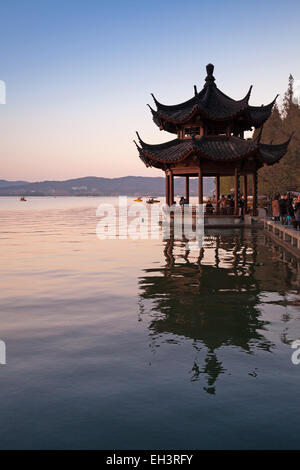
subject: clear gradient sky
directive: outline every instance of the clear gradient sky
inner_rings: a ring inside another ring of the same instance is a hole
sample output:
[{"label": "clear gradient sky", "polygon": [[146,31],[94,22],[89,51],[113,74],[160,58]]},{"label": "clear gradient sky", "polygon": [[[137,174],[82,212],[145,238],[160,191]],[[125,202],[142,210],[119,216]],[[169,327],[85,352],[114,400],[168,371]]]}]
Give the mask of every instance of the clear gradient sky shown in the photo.
[{"label": "clear gradient sky", "polygon": [[194,83],[201,89],[205,75],[205,64],[214,62],[216,82],[220,89],[238,100],[245,95],[250,85],[254,85],[250,102],[254,105],[267,104],[277,94],[285,91],[289,74],[293,74],[295,79],[300,79],[300,26],[300,0],[220,1],[184,0],[126,0],[122,1],[84,0],[11,0],[0,4],[1,27],[0,32],[0,79],[7,83],[7,104],[0,106],[0,179],[35,181],[49,179],[60,180],[85,176],[116,177],[130,175],[156,176],[162,172],[154,169],[146,169],[139,159],[133,141],[137,129],[145,141],[156,143],[168,140],[173,136],[160,130],[154,125],[146,103],[152,104],[151,91],[162,103],[175,104],[192,97]]}]

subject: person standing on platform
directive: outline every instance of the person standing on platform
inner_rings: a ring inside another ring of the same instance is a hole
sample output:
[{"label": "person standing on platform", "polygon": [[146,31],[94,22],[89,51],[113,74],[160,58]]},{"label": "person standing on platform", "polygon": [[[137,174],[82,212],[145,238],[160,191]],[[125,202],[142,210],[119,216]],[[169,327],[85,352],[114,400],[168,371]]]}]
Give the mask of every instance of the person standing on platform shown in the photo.
[{"label": "person standing on platform", "polygon": [[220,212],[220,213],[224,215],[225,214],[227,213],[226,208],[226,200],[225,195],[222,195],[221,199],[217,202],[219,202]]},{"label": "person standing on platform", "polygon": [[206,204],[206,214],[211,215],[213,214],[214,209],[210,199],[209,198]]},{"label": "person standing on platform", "polygon": [[241,196],[238,201],[239,215],[241,217],[243,216],[245,204],[244,201],[244,196]]},{"label": "person standing on platform", "polygon": [[287,223],[287,217],[288,213],[287,209],[288,205],[288,200],[287,194],[284,194],[284,197],[279,200],[280,212],[280,217],[282,225],[286,225]]},{"label": "person standing on platform", "polygon": [[275,195],[274,199],[272,201],[272,212],[273,220],[275,221],[279,221],[280,219],[280,212],[279,195]]},{"label": "person standing on platform", "polygon": [[233,215],[234,204],[234,200],[233,199],[231,196],[231,194],[228,194],[226,202],[227,214],[232,215]]},{"label": "person standing on platform", "polygon": [[288,194],[287,203],[288,221],[288,225],[292,225],[294,218],[294,214],[293,199],[291,195],[292,194]]},{"label": "person standing on platform", "polygon": [[297,231],[298,227],[300,230],[300,195],[298,195],[297,201],[295,205],[294,215],[295,215],[294,223],[294,227]]}]

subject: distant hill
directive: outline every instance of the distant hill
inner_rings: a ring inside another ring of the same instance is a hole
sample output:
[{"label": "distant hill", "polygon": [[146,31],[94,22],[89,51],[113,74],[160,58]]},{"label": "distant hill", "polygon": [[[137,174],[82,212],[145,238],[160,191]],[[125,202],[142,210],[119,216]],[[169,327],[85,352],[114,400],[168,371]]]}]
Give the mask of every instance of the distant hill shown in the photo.
[{"label": "distant hill", "polygon": [[0,188],[16,186],[24,185],[29,184],[25,181],[9,181],[2,179],[0,179]]},{"label": "distant hill", "polygon": [[[5,182],[9,184],[0,184],[0,196],[83,196],[116,196],[120,195],[137,196],[161,196],[165,194],[165,179],[162,177],[151,177],[127,176],[126,177],[116,178],[86,177],[62,181],[47,181],[31,183],[21,182]],[[185,192],[185,178],[175,178],[175,195],[183,195]],[[213,179],[204,178],[204,195],[209,195],[213,191],[215,187]],[[190,196],[197,196],[197,179],[190,179]]]}]

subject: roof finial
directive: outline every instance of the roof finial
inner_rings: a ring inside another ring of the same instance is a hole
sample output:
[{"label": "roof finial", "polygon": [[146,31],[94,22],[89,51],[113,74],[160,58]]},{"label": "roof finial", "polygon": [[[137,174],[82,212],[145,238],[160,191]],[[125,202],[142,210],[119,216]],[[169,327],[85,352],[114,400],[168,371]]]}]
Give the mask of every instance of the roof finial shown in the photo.
[{"label": "roof finial", "polygon": [[213,77],[214,65],[210,63],[206,66],[207,75],[205,79],[206,84],[205,82],[204,88],[210,85],[214,85],[215,86],[214,82],[215,80],[214,75]]}]

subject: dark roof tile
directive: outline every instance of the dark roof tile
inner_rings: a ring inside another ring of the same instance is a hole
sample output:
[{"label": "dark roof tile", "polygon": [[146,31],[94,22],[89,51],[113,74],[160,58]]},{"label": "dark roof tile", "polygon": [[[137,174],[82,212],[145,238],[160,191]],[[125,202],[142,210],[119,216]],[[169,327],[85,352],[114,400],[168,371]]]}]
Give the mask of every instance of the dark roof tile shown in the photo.
[{"label": "dark roof tile", "polygon": [[210,69],[207,65],[208,74],[205,80],[205,84],[202,90],[190,99],[182,103],[175,105],[165,105],[161,103],[152,95],[156,105],[157,110],[150,108],[152,113],[154,122],[160,127],[161,126],[166,130],[170,132],[176,133],[176,125],[182,125],[186,123],[198,112],[202,118],[215,121],[224,121],[236,118],[242,116],[247,123],[249,128],[253,127],[259,127],[267,120],[271,113],[274,104],[277,97],[269,105],[258,107],[248,105],[252,87],[251,86],[245,97],[240,100],[235,100],[229,97],[216,87],[212,74],[213,70],[213,66],[209,63]]},{"label": "dark roof tile", "polygon": [[290,139],[285,143],[277,145],[261,144],[258,139],[254,140],[251,139],[247,140],[232,136],[230,137],[221,136],[217,137],[205,137],[179,140],[175,139],[162,144],[155,145],[145,143],[139,138],[140,146],[138,146],[140,157],[147,166],[154,162],[165,164],[175,163],[185,159],[192,153],[200,157],[218,161],[224,161],[235,160],[249,157],[252,154],[256,154],[263,163],[272,164],[280,160],[286,152]]}]

